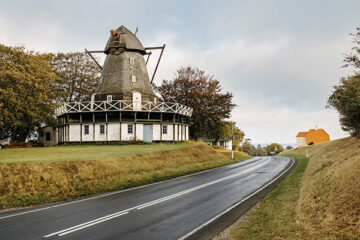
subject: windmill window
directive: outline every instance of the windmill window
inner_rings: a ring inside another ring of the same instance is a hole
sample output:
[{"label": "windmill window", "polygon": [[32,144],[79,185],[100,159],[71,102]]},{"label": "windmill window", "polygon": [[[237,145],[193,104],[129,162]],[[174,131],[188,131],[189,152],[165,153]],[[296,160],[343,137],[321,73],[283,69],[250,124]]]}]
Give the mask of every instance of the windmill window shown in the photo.
[{"label": "windmill window", "polygon": [[88,135],[89,133],[89,125],[84,125],[84,135]]},{"label": "windmill window", "polygon": [[100,125],[100,134],[104,134],[105,132],[105,125]]},{"label": "windmill window", "polygon": [[168,134],[168,126],[167,125],[163,125],[162,130],[163,135],[164,134]]},{"label": "windmill window", "polygon": [[132,82],[135,83],[136,81],[136,77],[137,76],[133,75],[131,77]]},{"label": "windmill window", "polygon": [[45,136],[46,134],[46,141],[50,141],[51,140],[51,136],[50,132],[46,132]]},{"label": "windmill window", "polygon": [[112,95],[107,95],[107,102],[112,102]]},{"label": "windmill window", "polygon": [[133,134],[133,124],[128,124],[128,134]]},{"label": "windmill window", "polygon": [[131,57],[129,60],[130,61],[130,65],[133,66],[134,66],[135,62],[134,58]]}]

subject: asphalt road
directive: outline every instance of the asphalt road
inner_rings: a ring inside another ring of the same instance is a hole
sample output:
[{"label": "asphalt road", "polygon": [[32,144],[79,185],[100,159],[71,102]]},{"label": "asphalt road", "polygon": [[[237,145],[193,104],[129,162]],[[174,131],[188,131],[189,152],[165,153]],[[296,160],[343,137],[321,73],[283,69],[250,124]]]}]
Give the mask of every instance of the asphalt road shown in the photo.
[{"label": "asphalt road", "polygon": [[253,196],[272,184],[294,165],[294,160],[286,157],[256,157],[238,163],[176,179],[123,191],[115,192],[80,200],[44,205],[39,207],[0,213],[0,240],[64,239],[138,239],[180,239],[193,238],[221,216],[247,201]]}]

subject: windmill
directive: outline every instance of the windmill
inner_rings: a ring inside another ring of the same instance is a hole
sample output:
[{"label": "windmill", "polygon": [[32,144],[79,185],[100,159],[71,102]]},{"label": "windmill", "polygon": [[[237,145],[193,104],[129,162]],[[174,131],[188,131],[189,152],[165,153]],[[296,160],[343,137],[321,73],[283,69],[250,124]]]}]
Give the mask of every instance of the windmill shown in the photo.
[{"label": "windmill", "polygon": [[[154,92],[152,86],[165,46],[157,47],[144,47],[136,36],[137,28],[134,34],[125,27],[121,25],[118,29],[110,31],[110,35],[104,50],[92,51],[84,51],[94,60],[101,70],[101,75],[98,87],[92,96],[90,102],[67,102],[55,110],[58,122],[59,143],[111,141],[143,141],[147,142],[160,141],[183,141],[189,139],[189,124],[193,109],[178,103],[162,102]],[[146,66],[152,53],[151,50],[161,50],[151,81]],[[101,53],[107,55],[102,67],[92,54]]]}]

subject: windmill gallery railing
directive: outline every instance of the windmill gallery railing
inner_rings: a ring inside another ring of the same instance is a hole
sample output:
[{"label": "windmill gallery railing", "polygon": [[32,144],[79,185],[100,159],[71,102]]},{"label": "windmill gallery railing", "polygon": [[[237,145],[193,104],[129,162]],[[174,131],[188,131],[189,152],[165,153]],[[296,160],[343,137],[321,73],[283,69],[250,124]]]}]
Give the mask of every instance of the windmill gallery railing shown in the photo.
[{"label": "windmill gallery railing", "polygon": [[160,102],[157,103],[153,102],[137,102],[121,100],[111,101],[111,102],[107,101],[71,102],[64,103],[59,107],[55,111],[56,116],[60,116],[66,113],[96,112],[101,112],[108,111],[106,112],[117,111],[133,111],[156,112],[161,112],[181,114],[187,116],[192,116],[193,109],[187,106],[178,103]]}]

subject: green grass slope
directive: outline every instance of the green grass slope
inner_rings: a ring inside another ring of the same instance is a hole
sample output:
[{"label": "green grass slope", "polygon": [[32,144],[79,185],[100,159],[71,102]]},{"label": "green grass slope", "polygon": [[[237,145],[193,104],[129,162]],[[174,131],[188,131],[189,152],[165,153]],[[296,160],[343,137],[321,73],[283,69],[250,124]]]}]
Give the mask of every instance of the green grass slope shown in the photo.
[{"label": "green grass slope", "polygon": [[[233,160],[211,148],[207,144],[196,142],[177,144],[161,144],[114,146],[70,146],[49,148],[11,149],[1,150],[0,156],[0,209],[38,204],[63,200],[67,200],[146,184],[221,166],[239,161],[240,159]],[[245,155],[242,159],[249,157]]]}]

